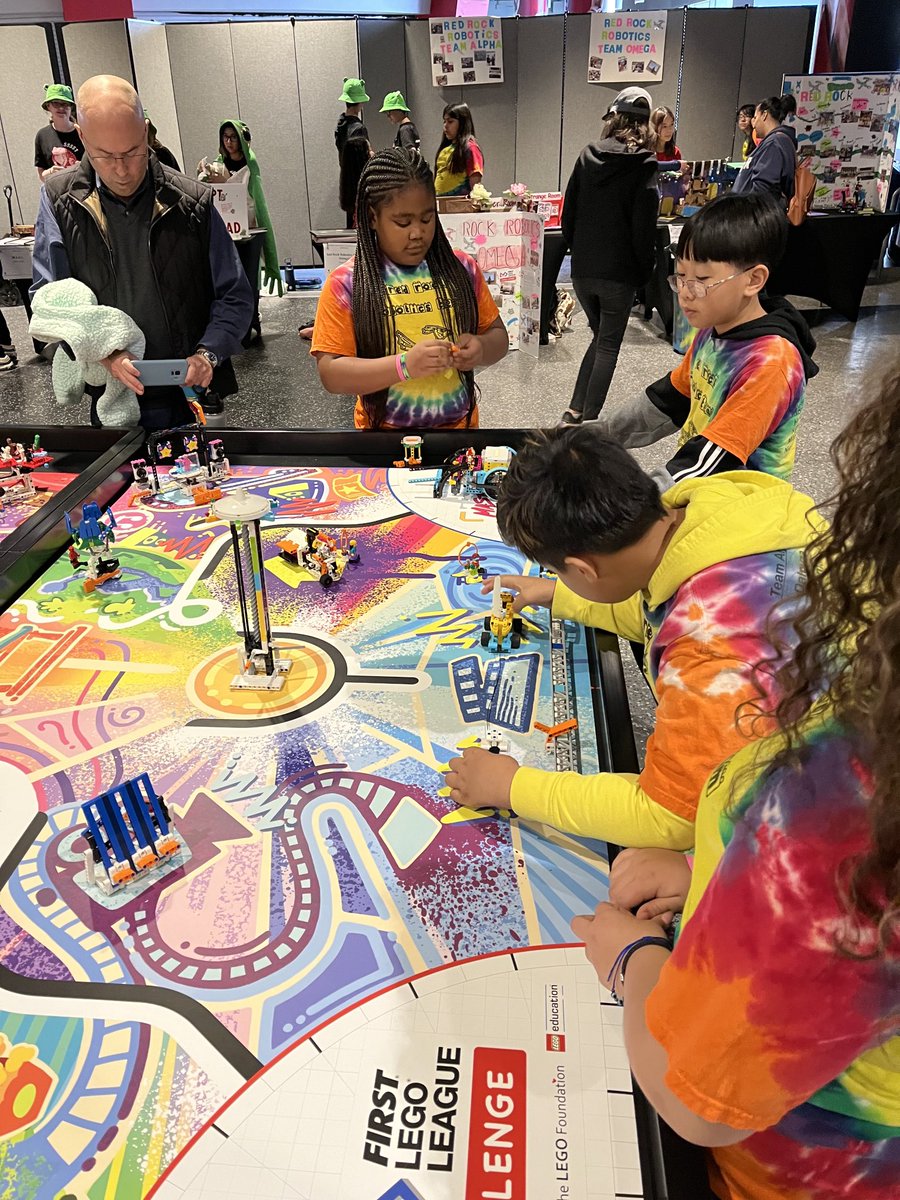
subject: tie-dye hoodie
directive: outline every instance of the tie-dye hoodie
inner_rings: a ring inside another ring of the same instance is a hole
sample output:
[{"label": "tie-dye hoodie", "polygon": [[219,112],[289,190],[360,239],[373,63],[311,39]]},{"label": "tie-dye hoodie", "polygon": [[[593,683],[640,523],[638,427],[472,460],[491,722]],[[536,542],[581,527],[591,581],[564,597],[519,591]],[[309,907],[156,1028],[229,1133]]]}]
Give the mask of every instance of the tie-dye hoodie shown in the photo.
[{"label": "tie-dye hoodie", "polygon": [[758,697],[752,668],[772,653],[767,636],[768,613],[779,600],[793,596],[799,585],[803,548],[823,524],[814,512],[814,502],[782,481],[761,473],[740,471],[677,484],[662,496],[664,506],[686,512],[646,590],[617,605],[587,602],[557,582],[552,615],[605,629],[645,646],[644,671],[658,702],[655,729],[647,744],[644,769],[639,776],[607,773],[591,776],[520,768],[513,777],[511,805],[519,816],[623,845],[688,849],[693,845],[695,813],[700,792],[711,771],[753,737],[769,732],[764,720],[736,727],[736,711],[743,702]]},{"label": "tie-dye hoodie", "polygon": [[894,937],[885,954],[873,955],[875,927],[862,920],[857,955],[841,952],[849,923],[835,883],[847,858],[869,850],[872,779],[857,740],[829,714],[818,714],[804,740],[801,772],[791,766],[765,771],[780,743],[775,737],[749,747],[714,772],[703,791],[698,810],[694,874],[676,947],[646,1005],[647,1027],[668,1054],[667,1085],[695,1114],[752,1133],[744,1142],[712,1151],[711,1177],[716,1194],[731,1200],[893,1200],[900,1196],[900,937]]},{"label": "tie-dye hoodie", "polygon": [[790,481],[794,464],[797,427],[804,402],[806,384],[819,370],[810,357],[817,347],[804,318],[787,300],[771,297],[763,298],[766,315],[720,334],[714,329],[700,329],[676,369],[646,390],[647,398],[681,430],[676,453],[666,466],[673,482],[735,470],[742,466]]}]

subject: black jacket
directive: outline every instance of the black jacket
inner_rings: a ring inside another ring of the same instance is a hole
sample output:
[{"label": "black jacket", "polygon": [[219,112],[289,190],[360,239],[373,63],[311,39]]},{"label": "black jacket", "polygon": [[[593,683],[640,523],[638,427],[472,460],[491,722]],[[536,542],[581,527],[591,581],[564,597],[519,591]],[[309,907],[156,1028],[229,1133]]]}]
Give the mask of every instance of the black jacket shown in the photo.
[{"label": "black jacket", "polygon": [[784,199],[785,204],[793,197],[795,186],[795,174],[797,162],[797,151],[796,134],[792,126],[780,125],[762,139],[739,172],[733,188],[733,193],[767,193]]},{"label": "black jacket", "polygon": [[363,138],[368,140],[368,131],[360,117],[344,112],[339,119],[335,131],[334,138],[339,158],[347,141],[351,138]]},{"label": "black jacket", "polygon": [[647,150],[629,151],[624,144],[614,138],[587,145],[576,163],[567,187],[562,217],[562,233],[572,253],[572,277],[604,279],[641,287],[650,279],[655,261],[655,231],[659,204],[656,156]]},{"label": "black jacket", "polygon": [[[150,162],[156,204],[150,227],[151,262],[176,356],[186,358],[193,354],[208,325],[214,293],[209,254],[209,230],[212,188],[163,167],[152,152]],[[105,232],[105,220],[96,186],[94,170],[86,158],[76,167],[49,178],[44,186],[62,236],[72,275],[90,288],[100,304],[118,308],[115,262]],[[215,369],[210,389],[225,397],[239,390],[230,360],[226,360]]]}]

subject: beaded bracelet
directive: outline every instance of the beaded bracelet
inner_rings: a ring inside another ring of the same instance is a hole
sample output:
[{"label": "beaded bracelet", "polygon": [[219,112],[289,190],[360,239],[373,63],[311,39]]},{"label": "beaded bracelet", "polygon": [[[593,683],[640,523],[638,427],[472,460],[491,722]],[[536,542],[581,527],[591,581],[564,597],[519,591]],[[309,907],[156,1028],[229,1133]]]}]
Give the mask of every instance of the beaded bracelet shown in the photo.
[{"label": "beaded bracelet", "polygon": [[614,962],[606,982],[611,984],[611,998],[619,1005],[623,1004],[623,998],[618,994],[616,989],[624,984],[626,966],[630,958],[635,951],[645,946],[660,946],[671,951],[672,943],[668,938],[649,936],[634,941],[622,949]]},{"label": "beaded bracelet", "polygon": [[399,378],[401,382],[410,380],[410,376],[407,364],[407,356],[404,351],[396,356],[395,364]]}]

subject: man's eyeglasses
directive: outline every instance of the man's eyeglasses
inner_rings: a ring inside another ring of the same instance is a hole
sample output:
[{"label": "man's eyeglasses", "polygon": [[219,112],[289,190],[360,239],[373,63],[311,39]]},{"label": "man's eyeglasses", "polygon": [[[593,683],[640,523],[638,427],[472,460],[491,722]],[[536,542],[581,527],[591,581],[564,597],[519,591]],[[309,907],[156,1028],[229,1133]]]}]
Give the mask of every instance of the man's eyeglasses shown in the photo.
[{"label": "man's eyeglasses", "polygon": [[671,290],[676,293],[683,291],[692,299],[703,299],[711,291],[725,283],[747,273],[745,269],[721,279],[707,284],[696,280],[689,280],[674,274],[667,277],[667,281]]},{"label": "man's eyeglasses", "polygon": [[137,160],[148,155],[148,148],[145,146],[141,146],[122,154],[106,154],[89,151],[90,158],[93,163],[102,165],[111,164],[117,162],[128,162]]}]

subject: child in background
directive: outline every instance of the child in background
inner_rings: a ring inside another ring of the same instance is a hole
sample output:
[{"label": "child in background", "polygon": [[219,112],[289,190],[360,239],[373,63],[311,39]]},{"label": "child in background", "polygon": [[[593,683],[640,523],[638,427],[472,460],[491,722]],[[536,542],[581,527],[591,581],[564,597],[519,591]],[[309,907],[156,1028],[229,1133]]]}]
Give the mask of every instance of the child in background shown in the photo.
[{"label": "child in background", "polygon": [[710,1177],[714,1192],[725,1200],[895,1200],[900,1182],[900,826],[900,622],[898,618],[897,565],[900,560],[900,368],[896,365],[884,388],[853,419],[832,448],[840,484],[831,532],[821,534],[805,551],[804,585],[792,619],[799,640],[780,655],[777,735],[748,748],[712,773],[700,800],[693,876],[673,854],[667,876],[655,851],[651,878],[640,879],[641,851],[627,865],[632,887],[610,887],[616,901],[572,922],[604,987],[622,950],[661,930],[654,922],[637,920],[625,908],[648,902],[672,905],[690,888],[674,953],[659,945],[641,945],[615,983],[624,1001],[624,1035],[634,1076],[667,1124],[688,1141],[711,1148]]},{"label": "child in background", "polygon": [[468,196],[473,188],[482,181],[484,170],[484,157],[476,140],[473,120],[468,104],[460,103],[446,106],[443,113],[443,136],[435,161],[435,188],[437,196]]},{"label": "child in background", "polygon": [[688,849],[693,845],[696,804],[709,771],[753,736],[767,733],[765,718],[738,728],[736,715],[741,705],[757,696],[753,667],[770,653],[767,631],[768,614],[775,600],[797,591],[802,549],[813,535],[812,501],[781,481],[755,472],[740,472],[681,483],[663,495],[626,450],[605,438],[595,423],[538,432],[513,459],[499,497],[497,517],[501,537],[536,563],[558,572],[558,580],[503,575],[502,586],[517,589],[516,608],[537,604],[551,606],[552,616],[607,630],[644,646],[644,673],[658,701],[655,731],[648,741],[644,768],[639,776],[609,773],[590,776],[520,767],[513,757],[473,749],[452,760],[447,782],[453,799],[470,807],[510,808],[521,817],[623,845]]},{"label": "child in background", "polygon": [[477,262],[461,251],[453,251],[437,218],[433,177],[422,156],[391,148],[374,156],[362,172],[357,202],[357,248],[355,258],[332,272],[325,282],[317,313],[311,352],[317,359],[320,378],[326,390],[335,394],[357,394],[356,428],[472,428],[478,425],[474,368],[498,362],[508,351],[507,333]]},{"label": "child in background", "polygon": [[656,156],[658,161],[665,162],[680,161],[683,157],[675,142],[676,129],[674,113],[667,107],[661,106],[654,109],[651,114],[650,121],[651,129],[656,137]]},{"label": "child in background", "polygon": [[410,111],[401,92],[395,91],[386,95],[380,112],[386,114],[391,122],[396,127],[396,131],[393,144],[395,148],[418,152],[420,148],[420,139],[418,131],[410,116]]},{"label": "child in background", "polygon": [[355,137],[348,140],[341,155],[341,165],[339,181],[339,204],[346,217],[348,228],[356,228],[356,205],[360,179],[363,171],[374,153],[367,139]]},{"label": "child in background", "polygon": [[362,119],[362,106],[371,100],[366,91],[364,79],[344,78],[342,94],[339,99],[345,106],[345,111],[340,115],[335,130],[334,138],[339,160],[345,145],[350,138],[360,137],[368,140],[368,131]]},{"label": "child in background", "polygon": [[806,383],[819,372],[811,357],[816,344],[803,317],[786,299],[760,296],[771,271],[783,254],[789,225],[779,205],[764,195],[725,196],[706,206],[686,223],[679,238],[675,275],[669,279],[687,319],[698,331],[677,369],[647,389],[644,395],[599,418],[603,432],[630,448],[646,446],[680,430],[677,450],[661,473],[664,484],[745,467],[790,480],[794,465],[797,427],[805,398]]},{"label": "child in background", "polygon": [[737,114],[736,121],[740,135],[742,161],[746,161],[759,141],[753,129],[753,120],[756,109],[755,104],[745,104],[740,107]]}]

